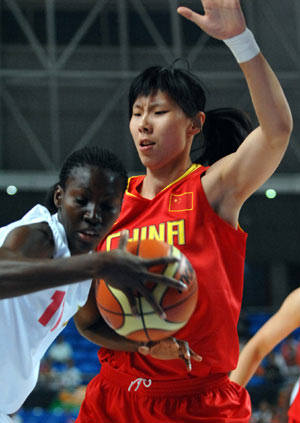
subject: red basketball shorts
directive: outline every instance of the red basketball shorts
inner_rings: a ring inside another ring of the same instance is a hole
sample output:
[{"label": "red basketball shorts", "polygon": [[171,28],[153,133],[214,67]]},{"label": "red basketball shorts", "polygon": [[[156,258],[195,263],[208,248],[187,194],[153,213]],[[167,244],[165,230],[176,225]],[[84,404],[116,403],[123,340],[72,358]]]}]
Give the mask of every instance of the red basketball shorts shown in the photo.
[{"label": "red basketball shorts", "polygon": [[157,381],[141,378],[135,378],[115,370],[106,365],[102,365],[101,371],[88,385],[85,398],[75,423],[194,423],[198,422],[213,423],[248,423],[251,415],[251,407],[250,398],[246,390],[228,379],[227,375],[217,375],[204,379],[196,379],[172,381]]}]

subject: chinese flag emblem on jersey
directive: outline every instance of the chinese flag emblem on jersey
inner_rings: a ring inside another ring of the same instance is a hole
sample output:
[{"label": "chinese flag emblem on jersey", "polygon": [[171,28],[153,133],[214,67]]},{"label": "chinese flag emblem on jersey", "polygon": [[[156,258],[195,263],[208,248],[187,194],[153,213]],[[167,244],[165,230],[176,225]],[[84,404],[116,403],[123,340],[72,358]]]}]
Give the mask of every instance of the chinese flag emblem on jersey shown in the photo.
[{"label": "chinese flag emblem on jersey", "polygon": [[185,192],[187,193],[179,194],[178,195],[172,194],[170,195],[169,206],[169,211],[174,212],[193,210],[193,192]]}]

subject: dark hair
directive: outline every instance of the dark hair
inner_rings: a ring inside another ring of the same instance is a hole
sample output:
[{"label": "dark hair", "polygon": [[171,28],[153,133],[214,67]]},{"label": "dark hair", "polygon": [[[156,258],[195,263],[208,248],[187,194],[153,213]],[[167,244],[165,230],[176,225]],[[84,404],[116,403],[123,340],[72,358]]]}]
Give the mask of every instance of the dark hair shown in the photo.
[{"label": "dark hair", "polygon": [[131,85],[129,93],[129,115],[131,118],[133,105],[139,95],[147,96],[158,91],[166,92],[179,106],[184,112],[188,116],[192,118],[196,116],[199,111],[204,111],[206,102],[206,95],[204,86],[198,77],[193,74],[188,70],[177,68],[172,65],[170,68],[157,66],[149,67],[135,78]]},{"label": "dark hair", "polygon": [[236,151],[239,146],[253,129],[252,123],[248,115],[244,112],[240,110],[232,108],[219,108],[205,112],[206,118],[200,137],[199,147],[192,150],[192,155],[197,157],[192,161],[206,165],[211,165],[216,161]]},{"label": "dark hair", "polygon": [[108,169],[120,176],[123,183],[123,192],[125,192],[128,176],[125,168],[119,158],[113,153],[106,149],[103,149],[97,146],[92,147],[85,147],[70,154],[65,161],[59,174],[59,181],[51,187],[46,196],[44,203],[51,213],[56,213],[57,209],[54,203],[54,192],[59,184],[64,190],[68,178],[75,167],[94,166],[103,169]]},{"label": "dark hair", "polygon": [[198,157],[193,160],[193,162],[210,165],[220,158],[235,151],[252,129],[252,125],[248,116],[243,112],[237,109],[229,108],[221,108],[205,112],[206,99],[206,90],[204,85],[201,80],[188,69],[184,69],[175,67],[178,59],[168,68],[160,66],[149,67],[137,76],[132,83],[129,92],[129,116],[131,119],[133,106],[138,96],[147,96],[161,91],[167,93],[178,105],[188,117],[193,118],[201,111],[206,113],[206,118],[200,138],[200,146],[195,150],[200,152]]}]

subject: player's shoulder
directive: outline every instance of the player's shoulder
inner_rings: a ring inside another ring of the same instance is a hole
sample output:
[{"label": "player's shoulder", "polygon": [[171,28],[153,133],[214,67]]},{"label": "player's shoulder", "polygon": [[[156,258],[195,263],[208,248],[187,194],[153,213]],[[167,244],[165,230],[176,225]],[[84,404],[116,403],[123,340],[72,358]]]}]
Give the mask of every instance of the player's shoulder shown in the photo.
[{"label": "player's shoulder", "polygon": [[29,228],[31,240],[42,247],[46,248],[46,247],[50,248],[53,247],[53,249],[55,244],[54,242],[54,238],[52,230],[50,226],[47,222],[43,221],[41,222],[33,223],[25,226],[28,226]]},{"label": "player's shoulder", "polygon": [[285,307],[290,309],[292,307],[299,311],[299,316],[300,314],[300,287],[292,291],[286,298],[283,303],[283,304]]},{"label": "player's shoulder", "polygon": [[24,255],[28,257],[52,257],[55,245],[52,231],[48,223],[43,221],[44,222],[39,222],[18,226],[11,230],[7,236],[4,242],[4,244],[2,245],[15,251],[18,250],[23,251]]},{"label": "player's shoulder", "polygon": [[17,233],[22,234],[22,233],[26,234],[30,234],[42,236],[50,236],[52,233],[51,229],[48,223],[44,221],[40,222],[36,222],[22,225],[20,225],[12,229],[11,233]]}]

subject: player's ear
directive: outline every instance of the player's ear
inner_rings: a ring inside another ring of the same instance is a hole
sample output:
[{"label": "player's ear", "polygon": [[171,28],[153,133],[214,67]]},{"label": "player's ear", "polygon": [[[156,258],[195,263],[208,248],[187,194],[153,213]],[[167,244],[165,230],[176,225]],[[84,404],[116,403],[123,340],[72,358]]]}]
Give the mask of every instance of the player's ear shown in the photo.
[{"label": "player's ear", "polygon": [[191,124],[188,129],[189,135],[195,135],[201,131],[203,127],[203,125],[205,121],[205,114],[204,112],[200,112],[191,120]]},{"label": "player's ear", "polygon": [[60,208],[62,203],[63,194],[63,190],[61,186],[59,185],[57,185],[54,191],[54,198],[53,196],[54,203],[57,208]]}]

